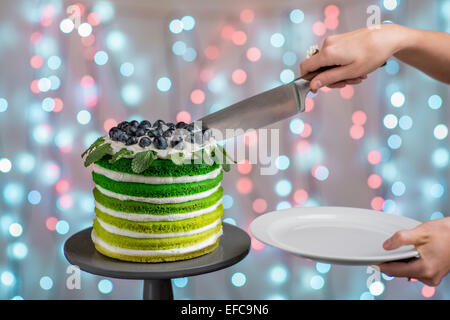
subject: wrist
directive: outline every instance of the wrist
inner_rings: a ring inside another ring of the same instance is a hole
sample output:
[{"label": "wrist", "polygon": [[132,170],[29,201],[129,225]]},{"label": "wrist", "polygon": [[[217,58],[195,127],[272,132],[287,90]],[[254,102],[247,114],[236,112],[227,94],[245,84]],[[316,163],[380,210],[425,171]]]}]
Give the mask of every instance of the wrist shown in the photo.
[{"label": "wrist", "polygon": [[393,40],[393,44],[392,48],[393,52],[392,55],[400,54],[404,51],[412,49],[416,47],[420,41],[420,33],[418,30],[411,28],[395,24],[388,24],[390,25],[385,25],[387,30],[392,36]]}]

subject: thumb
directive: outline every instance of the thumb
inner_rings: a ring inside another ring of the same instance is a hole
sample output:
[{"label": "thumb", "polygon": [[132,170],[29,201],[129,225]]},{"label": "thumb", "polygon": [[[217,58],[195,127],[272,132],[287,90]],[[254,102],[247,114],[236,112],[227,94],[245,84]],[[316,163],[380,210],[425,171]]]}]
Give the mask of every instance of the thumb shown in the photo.
[{"label": "thumb", "polygon": [[392,237],[386,240],[383,244],[383,248],[386,250],[392,250],[400,247],[406,245],[413,245],[417,244],[421,236],[418,228],[413,228],[415,229],[397,231]]}]

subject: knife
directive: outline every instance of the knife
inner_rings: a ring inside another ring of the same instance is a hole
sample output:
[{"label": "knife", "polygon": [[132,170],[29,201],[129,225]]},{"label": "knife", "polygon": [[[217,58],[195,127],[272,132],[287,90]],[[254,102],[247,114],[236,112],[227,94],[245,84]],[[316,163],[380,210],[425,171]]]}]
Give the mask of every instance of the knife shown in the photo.
[{"label": "knife", "polygon": [[[310,89],[310,81],[318,74],[327,70],[338,67],[339,66],[326,66],[304,75],[296,79],[289,83],[264,92],[236,103],[226,108],[206,116],[196,121],[201,121],[201,126],[204,130],[212,128],[214,137],[218,140],[217,137],[225,137],[228,139],[245,132],[250,129],[258,129],[269,125],[290,117],[305,110],[305,100]],[[235,129],[230,131],[226,129]],[[243,131],[237,130],[242,129]]]}]

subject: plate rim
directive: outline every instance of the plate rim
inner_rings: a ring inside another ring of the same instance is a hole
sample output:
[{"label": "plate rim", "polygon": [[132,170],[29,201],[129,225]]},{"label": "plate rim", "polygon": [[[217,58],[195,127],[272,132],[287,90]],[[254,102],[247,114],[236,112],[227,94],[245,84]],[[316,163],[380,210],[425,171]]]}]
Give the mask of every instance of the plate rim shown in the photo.
[{"label": "plate rim", "polygon": [[[286,217],[289,215],[298,215],[307,214],[299,211],[310,211],[319,209],[323,210],[330,209],[335,209],[346,210],[344,209],[365,211],[366,214],[374,214],[389,217],[389,219],[395,219],[407,221],[411,224],[416,226],[422,223],[417,220],[408,217],[390,214],[365,208],[341,206],[317,206],[315,207],[296,207],[272,211],[265,213],[259,216],[252,221],[249,227],[249,231],[255,239],[269,246],[303,258],[335,264],[352,265],[368,265],[377,264],[385,262],[396,261],[413,258],[417,258],[420,256],[417,250],[412,250],[394,255],[373,256],[365,257],[345,258],[334,256],[324,256],[304,253],[280,246],[261,236],[260,232],[255,232],[255,228],[260,224],[263,224],[267,220],[278,214],[282,214]],[[268,236],[268,227],[261,233]],[[334,215],[343,213],[340,213],[333,213]],[[287,211],[292,211],[292,213],[285,212]]]}]

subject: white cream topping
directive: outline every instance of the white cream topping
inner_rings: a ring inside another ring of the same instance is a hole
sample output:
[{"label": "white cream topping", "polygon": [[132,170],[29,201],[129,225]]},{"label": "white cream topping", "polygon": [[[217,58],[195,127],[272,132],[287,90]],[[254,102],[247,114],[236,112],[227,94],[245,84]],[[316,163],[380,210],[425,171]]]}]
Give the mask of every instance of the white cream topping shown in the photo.
[{"label": "white cream topping", "polygon": [[97,217],[98,223],[107,231],[113,234],[135,238],[146,239],[161,238],[165,238],[194,235],[214,228],[222,222],[220,218],[210,224],[200,228],[183,232],[159,233],[144,233],[136,232],[125,229],[119,228],[115,226],[109,224]]},{"label": "white cream topping", "polygon": [[195,211],[190,212],[186,213],[179,213],[159,215],[154,214],[140,213],[142,214],[116,211],[109,208],[105,207],[97,202],[95,202],[95,206],[101,211],[112,216],[123,219],[131,221],[141,222],[158,221],[176,221],[195,217],[212,212],[218,208],[222,202],[222,199],[221,199],[213,205],[209,207]]},{"label": "white cream topping", "polygon": [[109,244],[100,239],[92,229],[91,237],[93,242],[107,250],[115,253],[133,256],[143,256],[166,255],[174,255],[187,253],[197,251],[207,247],[214,244],[217,240],[223,233],[222,229],[219,232],[203,241],[190,246],[179,248],[168,249],[160,250],[144,250],[128,249],[122,248],[115,246]]},{"label": "white cream topping", "polygon": [[[193,152],[204,149],[208,152],[215,148],[216,142],[212,136],[209,141],[202,145],[202,144],[191,143],[187,141],[183,141],[183,149],[179,150],[175,148],[170,147],[170,142],[173,137],[166,138],[169,146],[165,149],[157,149],[152,143],[150,146],[144,147],[139,146],[139,144],[130,145],[128,146],[121,142],[112,140],[109,136],[105,136],[105,142],[110,143],[112,150],[111,154],[115,154],[122,149],[125,148],[135,154],[140,152],[147,151],[151,150],[156,152],[158,158],[163,159],[168,159],[171,154],[183,153],[185,159],[191,159],[193,155]],[[132,156],[125,156],[128,157],[134,157]]]},{"label": "white cream topping", "polygon": [[123,201],[130,200],[142,202],[153,203],[157,204],[176,203],[184,202],[194,200],[201,199],[209,196],[215,192],[219,189],[221,184],[220,183],[215,187],[203,192],[183,196],[173,197],[158,198],[142,197],[138,197],[120,194],[115,193],[105,189],[97,185],[96,184],[96,188],[102,193],[107,196]]},{"label": "white cream topping", "polygon": [[138,183],[151,184],[163,184],[186,183],[197,182],[209,179],[215,178],[219,175],[221,171],[220,167],[206,174],[200,175],[189,176],[169,177],[147,176],[143,176],[141,175],[124,173],[111,170],[104,168],[94,163],[93,171],[99,174],[101,174],[115,181],[126,182]]}]

